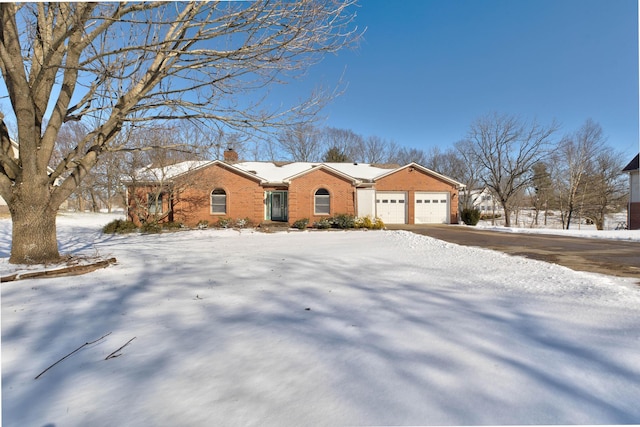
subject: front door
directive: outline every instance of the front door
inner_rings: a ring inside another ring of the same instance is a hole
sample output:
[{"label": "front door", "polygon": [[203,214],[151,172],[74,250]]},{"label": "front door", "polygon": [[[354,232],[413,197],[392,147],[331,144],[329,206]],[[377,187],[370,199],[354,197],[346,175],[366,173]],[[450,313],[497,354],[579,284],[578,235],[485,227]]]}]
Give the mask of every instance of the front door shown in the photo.
[{"label": "front door", "polygon": [[274,191],[270,193],[270,219],[273,221],[287,221],[287,191]]}]

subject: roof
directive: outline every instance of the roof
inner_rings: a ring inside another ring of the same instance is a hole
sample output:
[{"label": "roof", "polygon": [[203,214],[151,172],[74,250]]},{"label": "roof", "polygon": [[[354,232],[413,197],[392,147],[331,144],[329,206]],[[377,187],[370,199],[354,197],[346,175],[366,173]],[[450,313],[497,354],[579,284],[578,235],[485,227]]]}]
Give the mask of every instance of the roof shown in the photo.
[{"label": "roof", "polygon": [[388,172],[390,169],[373,166],[369,164],[353,163],[293,162],[284,164],[271,162],[244,162],[232,164],[236,167],[242,170],[254,173],[269,182],[285,182],[292,178],[310,171],[320,166],[324,166],[341,174],[351,178],[363,181],[370,181],[379,176]]},{"label": "roof", "polygon": [[634,157],[634,159],[621,171],[626,172],[636,171],[640,169],[640,154],[639,154]]},{"label": "roof", "polygon": [[149,165],[136,171],[135,176],[137,181],[149,181],[153,182],[170,180],[183,174],[199,168],[214,162],[210,161],[186,161],[178,163],[169,166],[153,168]]},{"label": "roof", "polygon": [[154,168],[146,167],[137,172],[137,179],[143,181],[169,181],[183,174],[214,164],[221,165],[257,179],[263,183],[282,184],[314,170],[321,169],[327,170],[343,177],[354,181],[354,183],[371,182],[406,168],[416,168],[439,178],[460,188],[464,187],[464,185],[452,179],[437,173],[415,163],[411,163],[405,166],[392,168],[364,163],[304,162],[251,162],[229,163],[217,160],[213,161],[188,161],[161,168]]}]

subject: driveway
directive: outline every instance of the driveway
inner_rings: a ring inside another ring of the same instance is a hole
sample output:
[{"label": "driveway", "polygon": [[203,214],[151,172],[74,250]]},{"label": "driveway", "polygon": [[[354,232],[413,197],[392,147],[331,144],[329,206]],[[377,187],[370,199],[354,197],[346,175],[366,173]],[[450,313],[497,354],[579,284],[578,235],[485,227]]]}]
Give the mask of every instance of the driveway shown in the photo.
[{"label": "driveway", "polygon": [[428,236],[456,244],[492,249],[513,255],[517,255],[562,265],[575,270],[599,273],[614,276],[640,278],[640,246],[639,242],[569,237],[547,234],[525,234],[491,231],[470,227],[450,225],[387,225],[387,229],[405,230]]}]

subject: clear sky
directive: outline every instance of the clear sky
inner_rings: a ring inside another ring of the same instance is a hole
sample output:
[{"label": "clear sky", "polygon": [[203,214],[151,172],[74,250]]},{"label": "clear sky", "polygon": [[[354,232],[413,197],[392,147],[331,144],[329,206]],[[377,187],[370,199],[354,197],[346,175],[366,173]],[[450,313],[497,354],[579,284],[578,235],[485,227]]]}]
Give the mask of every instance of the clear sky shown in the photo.
[{"label": "clear sky", "polygon": [[348,84],[347,92],[325,109],[326,125],[352,130],[365,136],[375,135],[393,140],[401,145],[426,150],[435,145],[445,149],[464,137],[471,123],[480,116],[493,112],[513,114],[547,124],[555,118],[562,126],[559,135],[576,131],[589,117],[601,125],[610,145],[630,155],[638,152],[638,13],[636,0],[362,0],[357,12],[357,25],[367,29],[359,49],[328,57],[309,73],[308,80],[330,84],[343,75]]},{"label": "clear sky", "polygon": [[305,98],[315,85],[333,86],[342,78],[348,85],[345,93],[330,104],[323,113],[327,118],[321,125],[349,129],[364,136],[377,136],[391,140],[403,146],[428,150],[435,146],[446,149],[465,136],[472,122],[482,116],[493,112],[511,114],[548,124],[555,118],[562,126],[558,136],[576,131],[589,117],[601,125],[610,145],[632,157],[639,149],[638,126],[639,82],[638,59],[638,0],[360,0],[356,21],[360,29],[367,29],[358,49],[341,51],[336,55],[329,55],[318,65],[311,69],[305,79],[275,91],[277,103]]}]

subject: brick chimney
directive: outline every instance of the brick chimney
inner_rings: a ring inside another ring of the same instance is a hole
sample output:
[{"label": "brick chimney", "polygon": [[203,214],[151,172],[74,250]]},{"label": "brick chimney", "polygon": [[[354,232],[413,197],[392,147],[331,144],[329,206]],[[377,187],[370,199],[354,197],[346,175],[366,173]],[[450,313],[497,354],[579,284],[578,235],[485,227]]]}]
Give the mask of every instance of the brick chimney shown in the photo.
[{"label": "brick chimney", "polygon": [[233,148],[229,147],[228,149],[224,151],[224,161],[228,163],[233,163],[238,162],[238,153],[233,150]]}]

